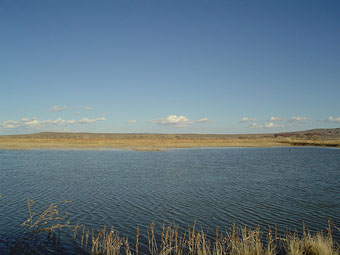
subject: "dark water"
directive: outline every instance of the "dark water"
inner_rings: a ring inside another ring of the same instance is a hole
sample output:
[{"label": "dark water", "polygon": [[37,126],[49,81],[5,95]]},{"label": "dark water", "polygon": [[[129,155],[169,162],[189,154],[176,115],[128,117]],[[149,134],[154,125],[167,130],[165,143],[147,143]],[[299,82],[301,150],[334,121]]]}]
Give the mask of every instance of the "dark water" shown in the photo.
[{"label": "dark water", "polygon": [[[0,151],[0,233],[0,252],[6,253],[9,245],[16,237],[20,231],[20,224],[27,216],[26,202],[28,197],[36,201],[34,209],[38,211],[48,206],[50,202],[69,200],[74,202],[68,206],[70,223],[82,223],[91,228],[100,229],[104,224],[112,226],[124,236],[129,236],[132,241],[135,233],[138,224],[143,234],[152,221],[159,225],[174,222],[184,230],[196,220],[198,224],[214,233],[215,227],[230,227],[234,222],[253,227],[260,225],[265,227],[276,226],[281,232],[287,228],[300,230],[303,222],[313,231],[326,228],[329,218],[340,227],[340,149],[305,148],[236,148],[214,149],[181,149],[162,152],[108,151],[46,151],[42,150],[24,151]],[[339,233],[334,232],[335,238],[339,240]]]}]

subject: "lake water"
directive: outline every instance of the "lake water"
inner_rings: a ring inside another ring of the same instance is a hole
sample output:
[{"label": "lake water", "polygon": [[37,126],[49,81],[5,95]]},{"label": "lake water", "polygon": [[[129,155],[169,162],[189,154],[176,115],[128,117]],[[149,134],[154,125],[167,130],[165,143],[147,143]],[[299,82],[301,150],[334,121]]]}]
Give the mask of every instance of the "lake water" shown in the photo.
[{"label": "lake water", "polygon": [[[122,151],[118,150],[100,151],[54,151],[48,150],[14,151],[0,151],[0,233],[0,251],[7,252],[9,244],[16,239],[22,222],[28,216],[26,203],[28,197],[36,202],[33,209],[39,211],[48,206],[50,202],[69,200],[74,201],[68,207],[70,223],[82,223],[91,228],[100,229],[104,224],[112,226],[124,236],[129,236],[130,241],[134,238],[137,225],[139,224],[142,234],[146,234],[145,230],[153,221],[159,225],[163,223],[176,223],[183,231],[196,220],[199,225],[214,234],[215,227],[230,227],[234,223],[255,227],[259,225],[265,227],[276,226],[281,233],[287,228],[300,231],[303,221],[311,231],[327,228],[329,218],[340,227],[340,149],[304,147],[302,148],[229,148],[207,149],[177,149],[159,152]],[[339,232],[334,232],[334,237],[339,240]]]}]

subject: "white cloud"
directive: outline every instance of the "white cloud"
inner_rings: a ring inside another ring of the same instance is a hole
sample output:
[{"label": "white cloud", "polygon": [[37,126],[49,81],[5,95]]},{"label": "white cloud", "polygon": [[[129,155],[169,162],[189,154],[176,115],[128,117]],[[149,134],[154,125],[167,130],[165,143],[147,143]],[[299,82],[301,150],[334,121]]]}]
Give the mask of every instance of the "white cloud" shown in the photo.
[{"label": "white cloud", "polygon": [[257,123],[253,123],[248,126],[252,128],[264,129],[279,128],[284,128],[288,126],[276,124],[272,122],[268,122],[270,123],[266,123],[262,125]]},{"label": "white cloud", "polygon": [[75,115],[80,115],[82,113],[80,112],[75,112]]},{"label": "white cloud", "polygon": [[274,121],[285,121],[289,120],[286,118],[282,118],[273,116],[271,117],[270,117],[269,121],[273,122]]},{"label": "white cloud", "polygon": [[[306,117],[296,116],[289,118],[273,116],[271,117],[270,117],[268,122],[262,124],[254,123],[251,124],[247,127],[263,129],[282,128],[286,128],[291,127],[295,124],[296,125],[304,124],[306,122],[311,120],[310,118]],[[249,118],[246,118],[246,117],[242,119],[242,122],[245,122],[249,120]]]},{"label": "white cloud", "polygon": [[73,124],[77,123],[77,120],[71,119],[73,120],[66,120],[66,122],[64,123],[69,124]]},{"label": "white cloud", "polygon": [[89,111],[93,111],[94,109],[93,108],[88,106],[89,107],[85,107],[85,110]]},{"label": "white cloud", "polygon": [[38,128],[40,124],[40,123],[37,118],[30,119],[28,118],[23,118],[19,121],[17,121],[9,120],[4,122],[0,124],[1,127],[5,129],[17,129],[22,127],[29,128]]},{"label": "white cloud", "polygon": [[332,116],[331,115],[328,119],[329,123],[330,122],[340,123],[340,115],[339,117],[335,117],[335,118]]},{"label": "white cloud", "polygon": [[301,122],[308,121],[311,119],[307,117],[305,117],[295,116],[291,118],[274,117],[272,117],[274,116],[270,117],[269,121],[272,122],[278,122],[276,121],[285,122]]},{"label": "white cloud", "polygon": [[202,118],[198,120],[195,122],[200,123],[207,123],[212,122],[214,121],[207,119],[209,118]]},{"label": "white cloud", "polygon": [[148,121],[151,123],[155,123],[159,125],[164,125],[176,127],[186,127],[194,122],[195,121],[193,121],[189,119],[185,116],[170,115],[165,118],[156,119]]},{"label": "white cloud", "polygon": [[64,124],[66,121],[59,117],[58,119],[54,120],[47,120],[41,121],[41,124]]},{"label": "white cloud", "polygon": [[96,121],[96,119],[90,119],[86,117],[83,117],[82,119],[78,121],[78,123],[83,124],[95,123]]},{"label": "white cloud", "polygon": [[98,121],[102,121],[107,120],[103,117],[96,118],[94,119],[90,119],[86,117],[83,117],[82,119],[77,122],[81,124],[85,124],[96,123]]},{"label": "white cloud", "polygon": [[19,121],[17,121],[9,120],[2,123],[0,123],[0,127],[4,129],[39,129],[58,126],[77,124],[85,124],[94,123],[98,121],[102,121],[107,120],[103,117],[95,118],[96,119],[83,118],[79,120],[72,119],[70,120],[65,120],[59,117],[60,118],[58,118],[54,120],[45,120],[39,121],[38,118],[28,119],[30,118],[23,118]]},{"label": "white cloud", "polygon": [[4,128],[7,129],[12,129],[16,128],[20,126],[20,122],[11,120],[9,120],[4,122],[0,125]]},{"label": "white cloud", "polygon": [[127,123],[132,124],[136,123],[136,120],[128,120]]},{"label": "white cloud", "polygon": [[61,112],[66,110],[66,106],[60,106],[56,105],[54,106],[49,110],[52,111]]},{"label": "white cloud", "polygon": [[24,118],[23,117],[19,123],[21,122],[23,124],[30,127],[37,127],[40,123],[36,117],[32,119]]},{"label": "white cloud", "polygon": [[307,117],[303,117],[295,116],[293,117],[288,121],[293,122],[299,122],[308,121],[311,119]]},{"label": "white cloud", "polygon": [[249,125],[249,127],[254,128],[262,128],[262,125],[260,125],[257,123],[253,123]]},{"label": "white cloud", "polygon": [[264,126],[264,128],[273,128],[284,127],[282,126],[274,123],[272,122],[268,122],[270,123],[265,123]]},{"label": "white cloud", "polygon": [[247,122],[256,121],[256,118],[253,118],[243,117],[241,121],[242,122]]}]

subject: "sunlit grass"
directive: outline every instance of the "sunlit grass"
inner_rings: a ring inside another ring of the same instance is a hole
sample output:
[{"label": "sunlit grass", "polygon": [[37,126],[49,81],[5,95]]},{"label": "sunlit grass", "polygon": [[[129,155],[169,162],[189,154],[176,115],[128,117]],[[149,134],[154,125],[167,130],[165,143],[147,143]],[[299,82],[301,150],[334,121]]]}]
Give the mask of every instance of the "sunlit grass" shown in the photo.
[{"label": "sunlit grass", "polygon": [[[32,236],[44,233],[55,238],[48,238],[45,240],[56,241],[56,230],[59,234],[59,243],[61,229],[68,231],[73,234],[74,243],[77,243],[84,253],[95,255],[108,254],[112,255],[119,254],[125,254],[129,255],[136,254],[165,255],[182,255],[186,254],[193,255],[265,255],[285,254],[290,255],[334,255],[339,254],[338,244],[333,241],[331,225],[330,224],[325,233],[319,232],[313,235],[304,229],[303,233],[299,236],[296,232],[288,232],[284,237],[278,236],[277,231],[273,234],[271,228],[264,234],[260,227],[253,229],[248,228],[244,226],[239,227],[234,225],[229,229],[221,231],[217,228],[215,232],[215,238],[208,238],[208,232],[197,226],[195,222],[192,226],[188,227],[187,231],[181,232],[176,224],[168,225],[163,224],[160,234],[156,232],[155,223],[153,223],[146,229],[147,243],[143,245],[148,247],[148,250],[140,251],[140,227],[136,228],[135,244],[130,243],[127,237],[122,236],[112,228],[108,228],[105,226],[100,230],[87,229],[83,224],[72,225],[66,220],[67,213],[62,214],[57,206],[64,206],[72,201],[66,201],[59,203],[52,203],[49,207],[39,214],[32,211],[33,200],[28,200],[28,217],[21,225],[24,231]],[[26,238],[26,245],[19,244],[12,248],[11,254],[21,254],[24,250],[26,254],[37,254],[31,244],[27,243],[27,240],[32,240]],[[27,246],[29,249],[32,253],[28,252]]]},{"label": "sunlit grass", "polygon": [[302,237],[299,237],[296,233],[290,234],[286,237],[285,241],[286,249],[286,253],[289,255],[334,255],[338,254],[338,249],[335,249],[335,244],[329,231],[326,235],[321,232],[316,233],[318,234],[312,235],[309,233],[304,233]]},{"label": "sunlit grass", "polygon": [[294,146],[317,146],[340,147],[340,138],[335,139],[301,136],[303,137],[288,137],[271,134],[245,135],[220,135],[176,134],[92,134],[48,133],[46,134],[6,136],[0,136],[0,149],[88,149],[92,150],[101,149],[110,149],[143,150],[147,151],[160,150],[165,150],[171,148],[186,148],[209,147],[271,147]]}]

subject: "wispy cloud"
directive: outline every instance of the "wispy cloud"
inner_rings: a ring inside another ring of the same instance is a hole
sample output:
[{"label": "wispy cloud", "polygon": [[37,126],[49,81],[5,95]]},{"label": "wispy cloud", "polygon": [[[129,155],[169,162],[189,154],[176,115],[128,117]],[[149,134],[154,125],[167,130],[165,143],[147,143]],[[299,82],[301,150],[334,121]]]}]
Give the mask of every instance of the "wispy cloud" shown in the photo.
[{"label": "wispy cloud", "polygon": [[21,120],[17,121],[9,120],[5,121],[2,123],[0,123],[0,127],[7,130],[10,129],[34,129],[39,130],[55,126],[71,125],[76,124],[88,124],[95,123],[98,121],[102,121],[107,120],[103,117],[99,117],[94,119],[90,119],[85,117],[79,120],[72,119],[68,120],[65,120],[61,118],[44,120],[39,121],[36,117],[31,119],[29,118],[22,118]]},{"label": "wispy cloud", "polygon": [[138,121],[134,120],[127,120],[127,123],[132,124],[134,124]]},{"label": "wispy cloud", "polygon": [[258,123],[251,123],[249,126],[249,127],[254,128],[260,128],[263,126],[258,124]]},{"label": "wispy cloud", "polygon": [[269,121],[272,122],[305,122],[311,120],[311,119],[307,117],[295,116],[291,118],[277,117],[271,116],[273,117],[270,117]]},{"label": "wispy cloud", "polygon": [[65,123],[66,121],[59,117],[58,119],[54,120],[48,120],[40,121],[42,122],[36,121],[40,124],[58,124],[60,125]]},{"label": "wispy cloud", "polygon": [[263,124],[253,123],[248,126],[252,128],[265,129],[280,128],[284,128],[288,126],[284,125],[280,125],[272,122],[267,122],[269,123],[266,123],[262,125]]},{"label": "wispy cloud", "polygon": [[[248,127],[252,128],[265,129],[286,128],[287,128],[303,124],[311,120],[310,118],[302,116],[295,116],[290,118],[273,116],[269,118],[269,121],[262,123],[255,122],[249,125]],[[253,121],[257,119],[253,119],[245,117],[244,117],[241,122],[244,122]]]},{"label": "wispy cloud", "polygon": [[85,106],[85,110],[89,111],[93,111],[94,109],[91,107],[87,106],[86,108]]},{"label": "wispy cloud", "polygon": [[37,118],[36,117],[32,119],[24,118],[22,118],[20,122],[24,124],[25,125],[32,127],[38,126],[40,124]]},{"label": "wispy cloud", "polygon": [[200,123],[206,123],[215,122],[213,120],[209,120],[208,118],[202,118],[198,120],[195,122]]},{"label": "wispy cloud", "polygon": [[165,118],[156,119],[148,121],[151,123],[154,123],[160,125],[176,127],[186,127],[194,122],[185,116],[170,115]]},{"label": "wispy cloud", "polygon": [[16,129],[24,127],[27,128],[39,128],[40,124],[41,124],[37,118],[30,119],[28,118],[22,118],[21,120],[17,121],[9,120],[2,123],[0,123],[0,127],[1,127],[4,129]]},{"label": "wispy cloud", "polygon": [[339,117],[335,117],[335,118],[332,116],[330,116],[327,121],[330,122],[336,123],[340,123],[340,115]]},{"label": "wispy cloud", "polygon": [[274,128],[285,127],[282,125],[276,124],[272,122],[268,122],[270,123],[265,123],[264,126],[264,128]]},{"label": "wispy cloud", "polygon": [[311,119],[307,117],[303,117],[295,116],[293,117],[288,121],[293,122],[301,122],[310,121]]},{"label": "wispy cloud", "polygon": [[73,119],[71,120],[66,120],[65,123],[68,124],[75,124],[79,121]]},{"label": "wispy cloud", "polygon": [[51,109],[50,107],[50,111],[61,112],[66,110],[66,106],[60,106],[57,105],[53,106]]},{"label": "wispy cloud", "polygon": [[95,118],[96,119],[91,119],[84,117],[82,119],[77,122],[80,124],[85,124],[96,123],[98,121],[102,121],[106,120],[105,117]]},{"label": "wispy cloud", "polygon": [[272,116],[273,117],[270,117],[269,121],[287,121],[288,119],[289,118],[284,118]]},{"label": "wispy cloud", "polygon": [[11,120],[7,120],[9,121],[6,121],[2,123],[1,122],[1,127],[7,129],[11,129],[18,128],[19,126],[19,122]]},{"label": "wispy cloud", "polygon": [[241,121],[242,122],[249,122],[256,121],[256,118],[243,117]]}]

